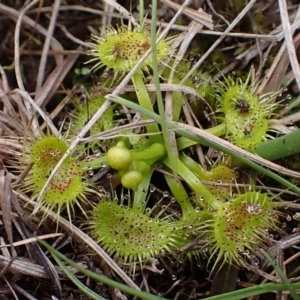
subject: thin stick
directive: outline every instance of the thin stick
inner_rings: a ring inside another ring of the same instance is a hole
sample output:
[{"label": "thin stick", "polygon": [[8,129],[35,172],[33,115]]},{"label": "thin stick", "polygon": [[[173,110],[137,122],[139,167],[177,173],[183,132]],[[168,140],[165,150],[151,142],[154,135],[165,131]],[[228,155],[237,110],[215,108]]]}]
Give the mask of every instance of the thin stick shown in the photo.
[{"label": "thin stick", "polygon": [[[27,6],[21,12],[18,19],[17,23],[16,23],[14,40],[15,46],[14,48],[15,52],[15,70],[16,78],[19,88],[21,91],[25,91],[25,89],[22,78],[20,66],[20,49],[19,38],[21,25],[23,17],[28,10],[32,7],[40,2],[39,0],[34,0]],[[32,130],[35,135],[36,136],[40,136],[38,127],[39,129],[38,123],[31,108],[30,104],[26,101],[24,101],[25,105],[30,117],[32,120],[31,124]]]},{"label": "thin stick", "polygon": [[[61,4],[61,0],[55,0],[52,10],[52,13],[47,35],[44,44],[41,59],[40,61],[38,73],[36,85],[36,92],[40,89],[43,83],[45,70],[48,56],[48,52],[50,47],[51,39],[52,38],[55,27],[60,5]],[[61,55],[61,60],[63,59]]]},{"label": "thin stick", "polygon": [[[300,90],[300,70],[299,63],[297,59],[297,55],[295,49],[293,41],[292,32],[290,23],[287,9],[287,5],[285,0],[278,0],[280,13],[281,17],[283,30],[287,49],[291,65],[298,87],[298,90]],[[300,10],[300,5],[299,8]]]},{"label": "thin stick", "polygon": [[[227,35],[222,35],[224,36],[220,36],[216,41],[206,52],[192,68],[181,81],[180,84],[182,84],[192,75],[194,71],[198,69],[200,66],[205,60],[212,52],[221,42],[226,36]],[[230,26],[225,30],[225,34],[231,31],[239,22],[251,8],[254,4],[255,4],[256,0],[251,0],[246,6],[234,20]]]}]

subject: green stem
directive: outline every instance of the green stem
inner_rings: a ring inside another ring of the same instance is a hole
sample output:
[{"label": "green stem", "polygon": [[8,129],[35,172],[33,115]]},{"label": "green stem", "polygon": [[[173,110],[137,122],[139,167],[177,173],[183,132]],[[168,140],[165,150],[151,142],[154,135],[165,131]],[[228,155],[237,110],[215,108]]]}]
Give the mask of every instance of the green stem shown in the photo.
[{"label": "green stem", "polygon": [[186,219],[191,211],[193,210],[194,212],[194,207],[190,201],[187,193],[181,182],[168,175],[164,175],[164,176],[171,191],[176,200],[180,206],[182,211],[182,219]]},{"label": "green stem", "polygon": [[[182,136],[177,139],[177,143],[178,151],[180,151],[195,145],[198,143],[187,138]],[[216,136],[222,136],[226,134],[226,127],[225,123],[223,123],[211,128],[205,129],[205,131],[210,133]]]},{"label": "green stem", "polygon": [[[153,105],[151,101],[150,97],[145,85],[143,76],[140,72],[136,72],[133,76],[132,79],[135,89],[135,90],[140,106],[148,110],[153,112]],[[158,134],[160,132],[159,128],[157,124],[153,124],[148,126],[147,127],[147,131],[150,135],[149,136],[150,141],[155,142],[160,142],[161,138]],[[150,118],[144,116],[145,121],[146,120]]]},{"label": "green stem", "polygon": [[133,162],[134,161],[138,161],[143,160],[143,161],[151,159],[151,160],[154,159],[156,160],[162,157],[166,152],[165,148],[162,144],[158,143],[155,143],[150,146],[150,147],[143,150],[135,149],[131,151],[130,150]]},{"label": "green stem", "polygon": [[134,194],[134,198],[132,206],[132,209],[138,212],[143,213],[144,213],[146,207],[148,194],[148,190],[150,185],[152,175],[154,171],[154,169],[151,169],[147,172],[142,173],[142,182],[139,184],[138,189]]},{"label": "green stem", "polygon": [[141,33],[144,29],[144,2],[143,0],[139,0],[139,9],[140,29]]},{"label": "green stem", "polygon": [[183,164],[187,167],[195,174],[200,178],[204,178],[209,172],[205,170],[197,163],[191,158],[186,155],[182,154],[181,156],[180,154],[180,159]]},{"label": "green stem", "polygon": [[[163,157],[166,153],[165,147],[160,143],[155,143],[146,148],[141,150],[140,148],[136,149],[130,150],[130,152],[132,156],[132,161],[145,161],[149,166],[149,167],[156,161]],[[101,168],[102,165],[106,163],[106,156],[102,156],[98,158],[94,158],[90,161],[82,161],[81,164],[81,171],[86,171]]]},{"label": "green stem", "polygon": [[102,156],[98,158],[94,158],[90,161],[82,161],[81,164],[81,169],[79,169],[83,172],[90,170],[93,170],[101,168],[102,166],[106,164],[106,156]]},{"label": "green stem", "polygon": [[226,125],[225,123],[222,123],[218,125],[217,126],[206,129],[205,131],[210,133],[214,135],[219,137],[225,135],[227,130]]},{"label": "green stem", "polygon": [[178,150],[179,151],[189,148],[198,144],[198,143],[183,136],[182,136],[178,138],[177,139],[176,141]]},{"label": "green stem", "polygon": [[[181,92],[175,91],[172,94],[172,104],[173,114],[173,121],[179,121],[180,116],[182,108],[183,98]],[[178,81],[180,81],[179,79]]]},{"label": "green stem", "polygon": [[152,2],[152,6],[151,29],[151,53],[152,61],[153,79],[155,84],[156,90],[157,102],[159,115],[161,116],[161,123],[162,134],[169,159],[170,159],[174,176],[176,177],[177,173],[176,167],[174,163],[173,163],[175,156],[176,151],[173,151],[169,134],[166,121],[164,106],[161,89],[160,84],[160,79],[158,70],[157,47],[156,41],[157,33],[157,0]]},{"label": "green stem", "polygon": [[[176,164],[177,171],[178,173],[181,177],[192,189],[197,195],[203,197],[203,199],[210,207],[215,208],[219,207],[219,202],[216,198],[206,187],[194,173],[187,167],[182,163],[178,157],[176,157],[174,161]],[[171,164],[169,160],[170,159],[166,159],[162,162],[169,168],[171,168]]]}]

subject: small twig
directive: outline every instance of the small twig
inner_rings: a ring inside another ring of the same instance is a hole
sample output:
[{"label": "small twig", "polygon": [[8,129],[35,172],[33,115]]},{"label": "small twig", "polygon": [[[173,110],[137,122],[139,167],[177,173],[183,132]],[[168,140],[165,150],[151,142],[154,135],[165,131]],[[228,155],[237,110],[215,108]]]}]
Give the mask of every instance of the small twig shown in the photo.
[{"label": "small twig", "polygon": [[212,16],[203,11],[201,8],[197,11],[193,9],[187,7],[186,5],[182,11],[182,7],[181,5],[170,0],[161,0],[161,2],[162,2],[174,9],[178,12],[179,10],[181,15],[182,14],[183,14],[195,21],[200,23],[201,24],[202,24],[213,31],[213,27]]},{"label": "small twig", "polygon": [[229,26],[230,26],[230,22],[222,15],[218,13],[217,13],[212,4],[210,0],[206,0],[206,2],[209,8],[215,16],[216,16],[222,20]]},{"label": "small twig", "polygon": [[221,42],[226,36],[226,33],[230,32],[239,22],[251,8],[254,4],[255,4],[256,0],[251,0],[246,6],[239,14],[234,20],[230,26],[226,29],[224,33],[225,35],[219,37],[216,41],[206,52],[192,68],[181,81],[180,83],[182,84],[192,75],[194,71],[198,69],[200,66],[205,60],[212,52]]},{"label": "small twig", "polygon": [[[292,36],[292,30],[290,24],[289,17],[287,9],[287,5],[285,0],[278,0],[280,12],[281,17],[283,30],[287,49],[291,65],[298,87],[298,90],[300,90],[300,70],[299,63],[297,59],[297,55],[295,49]],[[299,9],[300,11],[300,7],[299,5]]]},{"label": "small twig", "polygon": [[[30,104],[40,115],[47,123],[53,134],[57,136],[60,136],[60,134],[51,120],[35,102],[26,91],[18,90],[20,89],[16,89],[11,92],[15,92],[21,95],[26,101],[23,102]],[[37,129],[38,135],[35,136],[39,136],[40,133],[38,127]],[[34,120],[36,120],[34,116]],[[30,108],[31,110],[31,107]]]},{"label": "small twig", "polygon": [[[40,107],[41,107],[45,106],[47,102],[55,92],[56,91],[63,80],[73,66],[77,59],[79,55],[80,54],[69,54],[61,64],[56,66],[56,67],[51,73],[48,77],[42,88],[38,90],[36,95],[35,96],[35,103]],[[80,45],[77,49],[78,50],[82,50],[81,46]]]},{"label": "small twig", "polygon": [[[55,0],[52,9],[52,13],[47,35],[44,44],[41,58],[38,71],[36,86],[36,92],[40,89],[43,83],[45,70],[48,56],[48,52],[50,47],[51,39],[52,38],[56,23],[58,13],[61,2],[61,0]],[[60,60],[59,58],[58,64],[62,63],[63,58],[60,54]]]},{"label": "small twig", "polygon": [[[19,41],[22,19],[25,14],[30,8],[39,3],[39,0],[34,0],[27,6],[22,10],[19,16],[18,20],[16,24],[15,31],[14,44],[15,42],[15,70],[16,78],[19,88],[21,91],[25,91],[24,83],[23,83],[20,65],[20,45]],[[39,136],[39,132],[38,128],[39,126],[37,121],[35,118],[30,105],[27,101],[25,101],[25,105],[30,117],[32,120],[31,124],[33,132],[36,136]]]},{"label": "small twig", "polygon": [[68,38],[72,41],[86,48],[92,48],[92,46],[77,38],[69,32],[65,26],[60,24],[57,24],[58,27],[63,31],[67,38]]}]

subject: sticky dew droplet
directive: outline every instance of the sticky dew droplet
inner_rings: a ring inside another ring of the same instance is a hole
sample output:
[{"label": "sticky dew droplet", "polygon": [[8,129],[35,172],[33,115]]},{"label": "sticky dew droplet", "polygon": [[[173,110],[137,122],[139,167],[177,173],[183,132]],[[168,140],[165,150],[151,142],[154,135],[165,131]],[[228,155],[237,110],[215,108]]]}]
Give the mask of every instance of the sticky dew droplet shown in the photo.
[{"label": "sticky dew droplet", "polygon": [[96,157],[100,157],[101,156],[101,152],[99,150],[95,150],[97,151],[94,151],[93,155]]},{"label": "sticky dew droplet", "polygon": [[282,224],[282,228],[285,228],[287,225],[284,221]]}]

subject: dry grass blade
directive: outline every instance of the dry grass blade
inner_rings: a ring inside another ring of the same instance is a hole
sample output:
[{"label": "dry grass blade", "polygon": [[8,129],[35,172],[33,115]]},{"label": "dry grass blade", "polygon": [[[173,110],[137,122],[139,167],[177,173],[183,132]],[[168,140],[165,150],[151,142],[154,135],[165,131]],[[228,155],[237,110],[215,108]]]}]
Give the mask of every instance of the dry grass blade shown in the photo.
[{"label": "dry grass blade", "polygon": [[[290,24],[287,6],[287,4],[285,0],[279,0],[278,2],[280,10],[280,13],[282,21],[283,30],[285,38],[285,41],[289,58],[294,74],[298,87],[298,90],[300,90],[300,70],[299,63],[297,59],[297,55],[295,49],[292,36],[292,30]],[[300,6],[299,9],[300,11]]]},{"label": "dry grass blade", "polygon": [[12,193],[11,186],[11,177],[6,171],[3,165],[2,161],[0,161],[0,192],[1,190],[0,197],[0,204],[2,212],[4,227],[6,232],[7,238],[10,244],[11,248],[11,258],[9,263],[6,267],[1,270],[0,274],[0,278],[1,278],[17,256],[13,243],[12,227],[11,212],[12,214],[11,205],[11,197]]},{"label": "dry grass blade", "polygon": [[[193,9],[189,8],[186,8],[181,12],[185,15],[195,21],[201,24],[202,24],[211,30],[213,30],[213,26],[212,17],[210,14],[208,14],[201,9],[200,9],[197,11]],[[180,4],[178,4],[172,1],[168,0],[162,0],[160,1],[171,7],[177,11],[181,8]]]},{"label": "dry grass blade", "polygon": [[11,264],[11,259],[6,257],[2,255],[0,255],[0,263],[1,269],[7,267],[5,266],[9,266],[9,270],[14,273],[18,274],[22,274],[27,276],[31,276],[37,278],[45,279],[49,279],[49,277],[43,266],[38,265],[30,262],[26,259],[22,258],[16,258]]},{"label": "dry grass blade", "polygon": [[[15,69],[16,79],[20,90],[25,91],[24,83],[23,82],[20,64],[20,30],[22,22],[23,17],[27,11],[28,10],[39,2],[39,1],[34,0],[36,1],[31,2],[27,7],[26,6],[20,14],[16,25],[15,32],[14,40],[15,46],[15,58],[14,56],[15,62]],[[32,119],[32,123],[31,124],[32,130],[35,135],[35,136],[39,136],[38,123],[36,119],[34,118],[34,114],[29,103],[25,101],[25,106],[28,112],[30,119]]]},{"label": "dry grass blade", "polygon": [[[31,251],[32,255],[44,268],[53,285],[53,290],[56,295],[60,298],[61,296],[62,289],[59,277],[57,271],[52,263],[45,254],[37,242],[33,242],[29,244],[26,244],[30,247],[29,248]],[[21,230],[22,230],[24,235],[28,238],[32,238],[33,236],[32,235],[23,222],[19,223]]]},{"label": "dry grass blade", "polygon": [[[220,36],[198,61],[186,75],[181,81],[181,83],[184,83],[186,79],[190,77],[193,73],[194,71],[198,69],[205,60],[221,42],[226,36],[227,35],[222,35],[224,36]],[[229,27],[225,30],[225,34],[231,31],[240,21],[246,14],[251,8],[254,4],[255,4],[256,0],[251,0],[246,6],[239,14],[234,20]]]},{"label": "dry grass blade", "polygon": [[[0,88],[0,98],[6,108],[7,112],[7,114],[16,120],[17,119],[17,115],[6,93]],[[4,72],[1,67],[1,69],[3,72],[1,72],[2,74],[2,78],[4,77],[3,75],[5,74]]]},{"label": "dry grass blade", "polygon": [[[286,51],[286,44],[284,43],[281,47],[276,56],[268,72],[264,78],[258,90],[258,93],[265,93],[279,90],[281,86],[283,79],[289,64],[289,59],[288,54]],[[298,34],[294,39],[293,45],[297,49],[299,45],[300,41],[300,34]],[[300,16],[300,7],[294,19],[293,25],[294,24],[298,21],[298,20]]]},{"label": "dry grass blade", "polygon": [[[47,115],[35,102],[30,96],[27,92],[17,89],[12,92],[14,92],[19,94],[26,100],[25,103],[26,106],[26,103],[30,104],[40,115],[47,123],[48,126],[51,130],[54,135],[59,136],[61,135],[55,126],[52,121]],[[40,130],[38,127],[37,132],[35,132],[36,136],[39,136],[40,134]],[[35,116],[31,119],[36,121],[36,120]],[[30,110],[32,110],[31,107]]]},{"label": "dry grass blade", "polygon": [[28,292],[15,283],[11,281],[6,280],[7,283],[17,292],[24,296],[26,299],[31,300],[36,300],[38,299],[34,297]]},{"label": "dry grass blade", "polygon": [[[30,238],[17,242],[11,244],[11,247],[13,246],[14,247],[23,245],[34,242],[37,242],[38,240],[50,238],[53,238],[64,235],[61,233],[55,233],[53,234],[48,234],[35,237]],[[9,247],[10,245],[2,245],[1,244],[0,249],[4,247]]]},{"label": "dry grass blade", "polygon": [[[48,102],[61,84],[61,83],[70,70],[74,65],[79,56],[79,54],[70,54],[66,56],[66,57],[62,62],[62,63],[56,66],[56,67],[48,77],[44,84],[40,89],[36,91],[36,95],[34,100],[38,107],[44,107]],[[81,50],[83,48],[79,47],[78,46],[77,50]]]},{"label": "dry grass blade", "polygon": [[[40,61],[38,73],[37,78],[36,89],[36,93],[41,87],[44,79],[45,73],[44,75],[48,56],[48,52],[50,47],[51,39],[52,38],[55,27],[56,22],[59,10],[59,7],[61,3],[61,0],[55,0],[53,6],[51,18],[48,30],[44,44],[42,54]],[[61,66],[63,59],[62,55],[58,55],[57,60],[57,64]]]}]

